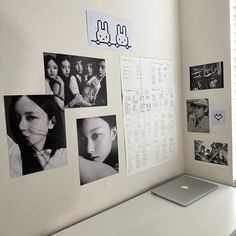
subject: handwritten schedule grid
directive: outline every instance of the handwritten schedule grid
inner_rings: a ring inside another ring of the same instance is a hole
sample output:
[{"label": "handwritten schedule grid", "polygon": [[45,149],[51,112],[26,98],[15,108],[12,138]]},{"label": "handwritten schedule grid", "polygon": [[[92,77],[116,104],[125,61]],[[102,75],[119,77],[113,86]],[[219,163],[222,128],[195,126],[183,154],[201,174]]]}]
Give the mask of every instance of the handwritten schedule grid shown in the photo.
[{"label": "handwritten schedule grid", "polygon": [[130,175],[153,167],[159,165],[172,159],[176,150],[176,119],[174,110],[175,106],[175,92],[173,82],[172,68],[171,61],[155,59],[132,57],[121,57],[121,73],[123,100],[125,127],[126,153],[127,173]]}]

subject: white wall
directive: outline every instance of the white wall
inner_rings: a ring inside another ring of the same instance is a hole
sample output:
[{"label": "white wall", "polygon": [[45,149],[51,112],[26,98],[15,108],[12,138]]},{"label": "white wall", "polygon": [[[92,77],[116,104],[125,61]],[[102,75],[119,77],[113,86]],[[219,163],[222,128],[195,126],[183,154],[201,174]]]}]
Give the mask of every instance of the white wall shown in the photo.
[{"label": "white wall", "polygon": [[[174,0],[150,0],[146,1],[126,0],[115,1],[101,0],[13,0],[0,0],[0,50],[1,54],[0,67],[0,123],[0,153],[0,235],[47,235],[121,202],[146,190],[166,179],[182,173],[184,168],[183,163],[183,145],[182,104],[180,68],[180,50],[178,12],[178,2]],[[66,126],[69,158],[67,166],[13,179],[9,178],[8,156],[6,138],[5,116],[3,100],[3,95],[12,94],[43,94],[45,90],[43,63],[43,52],[52,52],[92,57],[106,58],[109,107],[66,110]],[[127,177],[125,169],[124,139],[121,101],[119,59],[120,55],[148,57],[173,60],[174,68],[176,92],[176,104],[178,145],[178,154],[175,160],[144,172]],[[116,114],[118,119],[120,166],[120,173],[111,177],[81,187],[79,183],[78,156],[75,118],[87,116],[97,116],[105,114]],[[86,22],[86,9],[92,10],[131,21],[133,29],[133,36],[134,48],[132,52],[121,52],[110,50],[90,48],[87,41]]]},{"label": "white wall", "polygon": [[[185,161],[185,172],[208,179],[232,185],[232,146],[231,103],[231,85],[230,62],[230,25],[229,4],[229,0],[180,0],[180,25],[182,73],[183,84],[184,124]],[[186,99],[191,99],[193,98],[209,98],[209,103],[210,115],[212,110],[223,109],[226,113],[226,126],[214,126],[210,125],[210,134],[198,133],[188,133],[187,128]],[[219,61],[223,61],[224,65],[224,89],[218,89],[194,91],[190,91],[189,72],[189,66],[205,64]],[[194,140],[214,141],[228,143],[229,153],[228,152],[229,166],[226,168],[215,165],[200,162],[194,160],[193,144]]]}]

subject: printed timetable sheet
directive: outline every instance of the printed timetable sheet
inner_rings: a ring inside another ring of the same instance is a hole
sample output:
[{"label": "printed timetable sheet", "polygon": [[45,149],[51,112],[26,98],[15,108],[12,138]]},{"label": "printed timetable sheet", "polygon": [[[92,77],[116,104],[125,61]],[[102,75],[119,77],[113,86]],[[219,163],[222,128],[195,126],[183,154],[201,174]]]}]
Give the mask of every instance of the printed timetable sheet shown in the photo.
[{"label": "printed timetable sheet", "polygon": [[151,168],[173,159],[176,153],[176,127],[175,104],[175,90],[174,86],[172,62],[166,60],[132,57],[121,57],[121,78],[122,84],[123,106],[125,129],[126,157],[127,171],[129,175]]}]

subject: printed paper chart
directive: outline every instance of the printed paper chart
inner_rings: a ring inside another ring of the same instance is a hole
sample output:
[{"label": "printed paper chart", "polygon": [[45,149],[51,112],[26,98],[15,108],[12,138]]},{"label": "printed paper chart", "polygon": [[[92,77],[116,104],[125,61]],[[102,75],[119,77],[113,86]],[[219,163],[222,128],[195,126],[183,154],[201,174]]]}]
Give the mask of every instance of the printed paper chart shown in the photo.
[{"label": "printed paper chart", "polygon": [[173,71],[171,61],[155,59],[132,57],[121,57],[121,73],[123,100],[124,119],[125,125],[126,153],[127,173],[130,175],[156,166],[171,160],[175,156],[176,150],[176,119],[174,109],[175,111],[175,92],[173,80]]}]

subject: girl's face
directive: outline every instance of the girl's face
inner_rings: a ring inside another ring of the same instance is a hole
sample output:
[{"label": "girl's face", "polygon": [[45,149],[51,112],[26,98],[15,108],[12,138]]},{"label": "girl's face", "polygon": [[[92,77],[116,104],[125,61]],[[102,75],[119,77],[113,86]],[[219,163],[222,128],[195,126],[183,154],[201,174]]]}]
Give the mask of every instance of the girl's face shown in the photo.
[{"label": "girl's face", "polygon": [[96,117],[97,118],[87,118],[83,120],[82,129],[81,131],[83,135],[81,140],[85,146],[87,154],[89,159],[94,160],[92,161],[102,162],[107,158],[111,150],[112,146],[112,142],[115,140],[117,131],[116,132],[116,127],[110,128],[109,124],[104,120],[100,118]]},{"label": "girl's face", "polygon": [[83,66],[81,61],[76,61],[75,66],[75,68],[78,74],[82,74],[83,72]]},{"label": "girl's face", "polygon": [[194,113],[197,119],[201,119],[205,114],[206,110],[204,106],[195,106]]},{"label": "girl's face", "polygon": [[51,61],[50,59],[47,65],[47,68],[46,68],[48,76],[50,79],[56,79],[58,72],[58,66],[55,62],[55,61],[51,59]]},{"label": "girl's face", "polygon": [[103,61],[99,63],[99,77],[102,78],[106,76],[105,61]]},{"label": "girl's face", "polygon": [[15,107],[16,117],[18,121],[18,127],[21,133],[27,141],[27,145],[32,146],[33,146],[38,150],[43,150],[47,135],[48,131],[48,130],[53,128],[55,123],[55,117],[53,117],[50,121],[46,112],[29,98],[27,96],[23,96],[16,102]]},{"label": "girl's face", "polygon": [[86,66],[87,72],[89,76],[92,76],[93,74],[93,65],[90,63],[89,62]]},{"label": "girl's face", "polygon": [[70,73],[71,66],[69,61],[67,60],[65,60],[61,62],[60,68],[63,75],[67,78],[69,77]]}]

